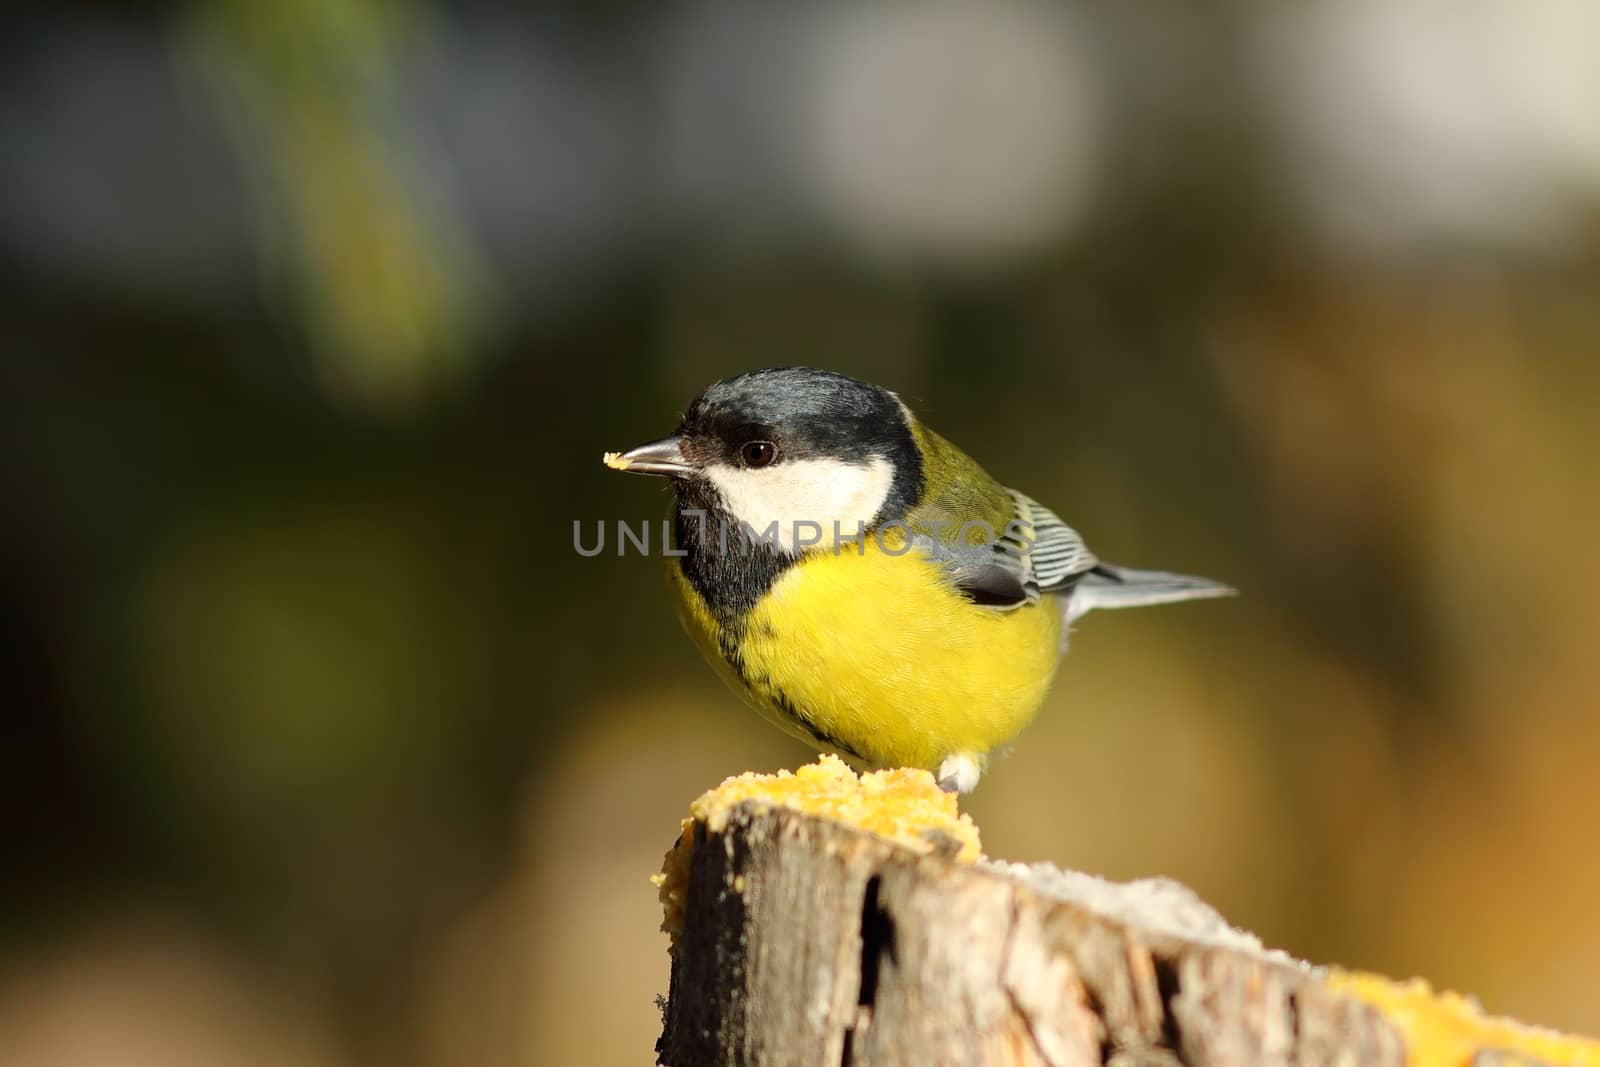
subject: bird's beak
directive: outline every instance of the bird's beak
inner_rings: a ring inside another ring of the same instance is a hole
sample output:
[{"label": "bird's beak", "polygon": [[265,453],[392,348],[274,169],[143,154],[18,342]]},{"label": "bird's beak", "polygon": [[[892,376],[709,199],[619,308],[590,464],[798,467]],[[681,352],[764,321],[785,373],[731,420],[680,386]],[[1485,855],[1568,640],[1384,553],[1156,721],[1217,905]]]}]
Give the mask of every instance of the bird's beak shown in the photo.
[{"label": "bird's beak", "polygon": [[679,437],[672,436],[641,445],[623,453],[609,452],[604,454],[603,461],[607,467],[622,471],[679,478],[689,476],[697,470],[696,466],[684,457]]}]

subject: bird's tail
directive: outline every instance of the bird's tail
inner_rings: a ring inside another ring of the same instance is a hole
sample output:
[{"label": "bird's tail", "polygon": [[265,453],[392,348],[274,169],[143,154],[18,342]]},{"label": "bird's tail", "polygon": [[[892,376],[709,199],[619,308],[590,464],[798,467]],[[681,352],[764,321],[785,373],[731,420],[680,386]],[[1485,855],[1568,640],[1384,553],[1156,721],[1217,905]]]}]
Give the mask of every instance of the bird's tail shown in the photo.
[{"label": "bird's tail", "polygon": [[1074,586],[1068,602],[1068,619],[1074,619],[1093,609],[1125,608],[1236,595],[1237,590],[1224,584],[1203,578],[1153,570],[1143,570],[1102,563],[1084,575]]}]

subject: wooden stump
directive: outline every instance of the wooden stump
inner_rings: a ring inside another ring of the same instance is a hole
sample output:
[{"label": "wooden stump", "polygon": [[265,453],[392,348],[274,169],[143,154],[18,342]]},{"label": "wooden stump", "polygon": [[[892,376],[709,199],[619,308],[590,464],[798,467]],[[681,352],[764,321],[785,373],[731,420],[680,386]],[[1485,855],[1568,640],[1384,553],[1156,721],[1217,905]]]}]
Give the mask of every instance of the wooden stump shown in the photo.
[{"label": "wooden stump", "polygon": [[1358,993],[1362,979],[1318,969],[1262,947],[1178,884],[1162,880],[1117,884],[1052,868],[958,861],[959,842],[935,829],[922,851],[823,816],[749,799],[688,825],[673,857],[681,914],[668,913],[674,934],[670,996],[656,1053],[667,1067],[726,1065],[1168,1065],[1600,1063],[1600,1045],[1530,1030],[1531,1042],[1507,1039],[1463,1001],[1436,997],[1419,987],[1380,982],[1398,1001],[1410,996],[1438,1015],[1432,1029],[1409,1034],[1403,1014]]}]

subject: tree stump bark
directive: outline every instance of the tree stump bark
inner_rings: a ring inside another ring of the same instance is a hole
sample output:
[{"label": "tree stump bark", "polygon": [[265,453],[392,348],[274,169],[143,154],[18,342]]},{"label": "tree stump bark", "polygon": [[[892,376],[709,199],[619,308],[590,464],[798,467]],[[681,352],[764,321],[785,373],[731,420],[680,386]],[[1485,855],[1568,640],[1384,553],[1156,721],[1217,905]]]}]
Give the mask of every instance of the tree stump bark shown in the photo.
[{"label": "tree stump bark", "polygon": [[[1518,1031],[1476,1016],[1474,1008],[1420,989],[1325,971],[1264,949],[1253,936],[1234,929],[1186,888],[1163,879],[1117,885],[1055,868],[959,861],[960,842],[932,828],[921,851],[829,817],[750,798],[687,824],[674,856],[677,898],[667,922],[674,935],[670,992],[656,1054],[666,1067],[717,1065],[1118,1065],[1517,1064],[1600,1063],[1600,1045],[1538,1031]],[[1361,981],[1379,982],[1400,1003],[1437,1012],[1423,1028],[1379,997],[1361,995]]]}]

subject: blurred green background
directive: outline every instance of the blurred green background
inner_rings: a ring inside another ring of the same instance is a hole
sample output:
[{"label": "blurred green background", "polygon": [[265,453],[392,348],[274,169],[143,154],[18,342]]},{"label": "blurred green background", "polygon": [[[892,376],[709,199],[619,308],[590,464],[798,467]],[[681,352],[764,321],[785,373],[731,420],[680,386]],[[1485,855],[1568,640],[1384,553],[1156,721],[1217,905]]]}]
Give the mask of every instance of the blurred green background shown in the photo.
[{"label": "blurred green background", "polygon": [[815,363],[894,387],[937,429],[1077,525],[1105,558],[1228,579],[1239,600],[1087,619],[1042,717],[967,803],[995,856],[1183,880],[1266,941],[1315,960],[1428,978],[1535,1022],[1600,1032],[1600,123],[1600,10],[1586,1],[1249,4],[564,3],[195,0],[185,4],[27,4],[4,16],[0,108],[0,538],[0,815],[6,862],[0,917],[0,1046],[13,1063],[369,1065],[649,1063],[668,966],[650,875],[690,798],[732,772],[794,766],[810,756],[737,706],[679,633],[655,559],[575,554],[572,523],[661,516],[665,487],[604,472],[599,453],[662,434],[707,381],[761,365]]}]

